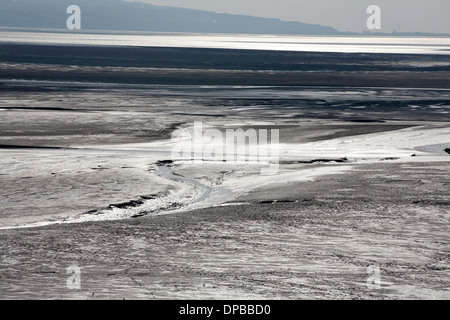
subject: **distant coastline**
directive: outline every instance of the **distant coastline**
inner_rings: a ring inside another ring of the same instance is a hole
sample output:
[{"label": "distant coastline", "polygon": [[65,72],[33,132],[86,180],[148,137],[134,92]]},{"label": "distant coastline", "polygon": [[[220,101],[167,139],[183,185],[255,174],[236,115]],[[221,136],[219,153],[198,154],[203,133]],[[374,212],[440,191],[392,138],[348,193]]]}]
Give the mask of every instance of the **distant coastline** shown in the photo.
[{"label": "distant coastline", "polygon": [[[101,29],[92,29],[70,30],[63,28],[48,28],[26,27],[18,27],[4,26],[0,25],[0,32],[35,32],[58,33],[81,34],[108,34],[131,35],[177,34],[192,34],[192,32],[174,31],[154,31],[150,30],[146,31],[140,30],[123,30]],[[345,37],[349,36],[356,37],[385,37],[389,38],[396,37],[422,37],[427,38],[431,37],[440,38],[450,38],[450,33],[433,33],[411,32],[393,32],[389,33],[383,32],[355,32],[339,31],[339,33],[318,35],[314,34],[298,34],[298,36],[314,36],[318,37],[323,36]],[[211,32],[210,34],[217,34],[224,35],[228,34],[233,35],[242,35],[242,33]],[[292,36],[296,34],[282,34],[284,33],[277,34],[267,33],[266,35]],[[207,32],[203,32],[201,33],[208,34]],[[265,35],[260,33],[258,35]]]}]

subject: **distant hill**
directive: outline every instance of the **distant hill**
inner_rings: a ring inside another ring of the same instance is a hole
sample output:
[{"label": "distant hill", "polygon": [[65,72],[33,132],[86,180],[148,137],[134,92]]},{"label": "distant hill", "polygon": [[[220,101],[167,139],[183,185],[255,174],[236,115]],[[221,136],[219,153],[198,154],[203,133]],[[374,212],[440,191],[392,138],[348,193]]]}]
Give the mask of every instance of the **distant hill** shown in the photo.
[{"label": "distant hill", "polygon": [[129,2],[118,0],[0,0],[0,27],[41,28],[53,28],[62,29],[66,28],[66,21],[69,16],[66,12],[66,8],[70,5],[78,5],[81,9],[81,28],[85,30],[111,30],[134,31],[176,32],[225,33],[276,34],[323,35],[335,35],[341,33],[332,27],[294,22],[290,22],[274,19],[228,14],[223,14],[207,11],[158,6],[135,2]]}]

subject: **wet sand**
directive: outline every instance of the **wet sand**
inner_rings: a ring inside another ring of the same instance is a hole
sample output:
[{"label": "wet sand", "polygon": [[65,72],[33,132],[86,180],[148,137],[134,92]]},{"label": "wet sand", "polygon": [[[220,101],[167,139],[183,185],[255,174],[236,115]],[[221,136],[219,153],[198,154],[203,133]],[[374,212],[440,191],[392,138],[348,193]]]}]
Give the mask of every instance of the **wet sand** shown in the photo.
[{"label": "wet sand", "polygon": [[[112,50],[110,60],[103,57],[108,48],[58,48],[34,46],[35,55],[25,55],[21,45],[2,46],[0,72],[0,150],[2,157],[0,171],[2,211],[0,219],[4,227],[61,217],[117,214],[112,221],[89,221],[0,230],[0,299],[237,299],[449,299],[449,166],[448,156],[443,150],[448,134],[448,79],[446,67],[422,67],[443,61],[437,56],[368,55],[297,53],[259,53],[260,60],[254,60],[256,53],[222,50],[132,49],[148,59],[122,60],[124,48]],[[177,163],[173,172],[211,188],[234,183],[240,195],[216,206],[177,212],[164,209],[155,214],[133,218],[131,214],[122,216],[117,207],[135,206],[133,201],[170,198],[168,204],[199,195],[192,190],[156,174],[158,161],[167,160],[167,150],[159,151],[175,128],[188,126],[198,120],[217,128],[277,128],[286,151],[280,160],[282,174],[299,178],[270,183],[255,174],[255,168],[212,164],[197,167]],[[81,290],[67,289],[67,268],[74,265],[81,267]],[[368,266],[380,267],[381,289],[368,288]],[[341,173],[300,179],[309,172],[323,172],[325,167]],[[162,52],[168,53],[165,71],[161,61],[151,60]],[[234,87],[245,84],[288,85],[288,87]],[[66,50],[74,53],[64,64],[56,59]],[[194,64],[207,59],[221,72]],[[324,66],[317,62],[335,57],[334,63]],[[428,153],[436,143],[442,153]],[[233,56],[243,63],[230,67]],[[414,148],[427,143],[427,153]],[[301,57],[306,63],[293,66]],[[278,61],[263,68],[265,61]],[[248,70],[238,71],[238,66],[248,66]],[[214,88],[211,84],[233,85]],[[425,63],[420,68],[415,58]],[[103,60],[103,68],[95,67]]]},{"label": "wet sand", "polygon": [[[1,231],[2,249],[2,298],[72,299],[233,299],[237,298],[265,299],[450,299],[449,254],[448,177],[449,163],[435,164],[420,163],[408,164],[384,164],[358,166],[351,174],[327,176],[312,182],[265,187],[239,199],[249,205],[224,206],[177,214],[99,223],[90,223]],[[74,264],[81,266],[81,290],[68,290],[66,268]],[[381,269],[381,289],[367,288],[367,266],[376,264]]]}]

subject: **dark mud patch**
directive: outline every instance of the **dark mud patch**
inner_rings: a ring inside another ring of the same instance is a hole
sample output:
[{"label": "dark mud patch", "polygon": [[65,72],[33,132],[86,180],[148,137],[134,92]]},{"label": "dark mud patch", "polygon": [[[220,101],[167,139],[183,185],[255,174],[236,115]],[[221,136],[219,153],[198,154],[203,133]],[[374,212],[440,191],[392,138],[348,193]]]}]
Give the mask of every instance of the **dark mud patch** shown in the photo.
[{"label": "dark mud patch", "polygon": [[157,167],[158,166],[162,166],[171,165],[173,164],[173,160],[160,160],[156,162]]},{"label": "dark mud patch", "polygon": [[0,144],[0,149],[40,149],[49,150],[47,149],[54,150],[60,150],[71,149],[75,149],[77,148],[65,147],[60,147],[42,146],[35,146],[17,145],[10,145]]},{"label": "dark mud patch", "polygon": [[289,161],[280,161],[280,164],[311,164],[330,163],[345,163],[349,162],[348,158],[344,157],[346,158],[329,159],[331,158],[316,159],[310,160]]},{"label": "dark mud patch", "polygon": [[115,204],[111,204],[107,207],[110,209],[117,208],[122,209],[126,209],[136,207],[141,205],[145,203],[144,202],[143,200],[131,200],[126,202]]}]

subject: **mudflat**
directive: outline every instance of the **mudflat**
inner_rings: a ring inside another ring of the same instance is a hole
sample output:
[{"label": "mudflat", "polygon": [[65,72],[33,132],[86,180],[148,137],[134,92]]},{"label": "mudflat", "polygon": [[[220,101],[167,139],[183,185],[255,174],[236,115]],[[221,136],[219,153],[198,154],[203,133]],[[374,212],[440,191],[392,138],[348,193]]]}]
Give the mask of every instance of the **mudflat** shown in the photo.
[{"label": "mudflat", "polygon": [[[449,160],[450,134],[448,127],[450,102],[448,69],[442,56],[268,52],[233,50],[153,48],[68,47],[0,44],[0,177],[1,187],[0,236],[0,299],[225,299],[238,297],[252,299],[449,299]],[[272,176],[262,176],[257,165],[207,161],[197,164],[170,158],[172,132],[178,129],[188,129],[198,120],[207,128],[280,130],[279,172]],[[80,267],[81,289],[69,290],[67,267]],[[379,271],[378,282],[372,282],[375,269]],[[134,59],[124,59],[132,50]]]},{"label": "mudflat", "polygon": [[[448,216],[449,196],[447,192],[450,180],[445,174],[449,169],[449,163],[435,163],[361,165],[349,174],[326,176],[315,181],[261,188],[239,199],[244,204],[223,206],[176,214],[106,222],[93,222],[1,231],[2,251],[2,298],[73,299],[233,299],[237,297],[252,299],[449,299]],[[74,264],[81,267],[81,290],[69,290],[66,286],[68,275],[65,269]],[[367,284],[371,275],[366,268],[376,264],[381,270],[381,288],[372,290]]]}]

